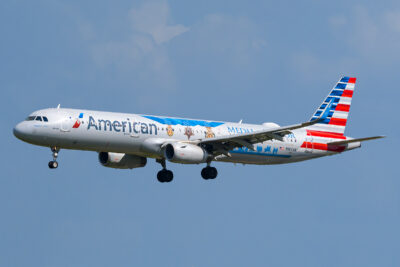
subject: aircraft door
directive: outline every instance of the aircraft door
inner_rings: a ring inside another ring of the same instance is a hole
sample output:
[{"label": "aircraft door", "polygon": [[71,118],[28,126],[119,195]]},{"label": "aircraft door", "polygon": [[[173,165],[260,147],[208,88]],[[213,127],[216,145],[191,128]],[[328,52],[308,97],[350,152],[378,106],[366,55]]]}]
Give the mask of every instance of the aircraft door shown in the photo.
[{"label": "aircraft door", "polygon": [[308,132],[307,135],[305,139],[305,152],[307,152],[312,153],[313,149],[313,136],[311,136]]},{"label": "aircraft door", "polygon": [[71,117],[66,117],[68,118],[63,119],[61,123],[61,127],[60,128],[61,132],[70,132],[73,125],[73,121]]}]

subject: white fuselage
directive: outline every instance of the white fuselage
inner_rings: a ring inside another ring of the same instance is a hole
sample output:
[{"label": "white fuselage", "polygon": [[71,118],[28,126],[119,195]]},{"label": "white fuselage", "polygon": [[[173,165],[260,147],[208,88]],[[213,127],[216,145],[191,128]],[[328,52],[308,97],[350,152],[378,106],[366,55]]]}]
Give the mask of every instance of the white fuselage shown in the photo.
[{"label": "white fuselage", "polygon": [[[113,152],[129,154],[159,159],[162,155],[159,146],[167,141],[182,142],[193,141],[208,138],[249,133],[259,130],[278,127],[275,123],[267,123],[260,125],[187,119],[143,115],[59,108],[34,111],[30,116],[41,116],[46,117],[48,121],[38,120],[29,120],[19,123],[14,129],[14,134],[20,139],[29,143],[42,146],[81,150],[87,150],[101,152]],[[324,148],[324,144],[337,140],[326,137],[311,136],[305,129],[298,129],[289,134],[284,136],[283,141],[271,140],[253,145],[254,150],[244,147],[236,148],[230,151],[229,155],[219,155],[213,160],[220,161],[249,164],[279,164],[300,161],[333,154],[358,147],[359,143],[340,151],[330,151]]]}]

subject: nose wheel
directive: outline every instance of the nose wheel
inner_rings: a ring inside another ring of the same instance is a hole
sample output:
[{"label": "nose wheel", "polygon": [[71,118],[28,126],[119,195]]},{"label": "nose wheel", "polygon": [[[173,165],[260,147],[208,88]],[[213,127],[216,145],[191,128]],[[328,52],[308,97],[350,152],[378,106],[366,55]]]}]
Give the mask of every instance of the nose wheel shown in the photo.
[{"label": "nose wheel", "polygon": [[211,179],[215,179],[217,177],[218,173],[217,169],[214,167],[208,166],[204,168],[203,168],[201,172],[201,174],[202,178],[206,180]]},{"label": "nose wheel", "polygon": [[49,161],[48,165],[50,169],[54,169],[58,167],[58,162],[56,161]]},{"label": "nose wheel", "polygon": [[157,175],[157,180],[162,183],[167,182],[171,182],[173,179],[173,172],[169,170],[166,169],[166,164],[165,159],[157,160],[157,162],[161,164],[163,168],[163,169],[158,172]]},{"label": "nose wheel", "polygon": [[49,168],[52,169],[56,169],[58,167],[57,156],[58,158],[58,153],[60,149],[56,147],[52,147],[51,149],[53,158],[53,160],[48,163]]}]

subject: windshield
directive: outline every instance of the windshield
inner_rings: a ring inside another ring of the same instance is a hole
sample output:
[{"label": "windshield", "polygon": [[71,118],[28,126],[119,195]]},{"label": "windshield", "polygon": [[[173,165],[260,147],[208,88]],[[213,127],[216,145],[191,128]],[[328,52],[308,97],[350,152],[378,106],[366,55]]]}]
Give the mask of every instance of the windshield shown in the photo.
[{"label": "windshield", "polygon": [[25,119],[26,121],[30,121],[35,120],[35,117],[37,116],[30,116]]},{"label": "windshield", "polygon": [[41,121],[48,122],[48,118],[45,116],[30,116],[26,118],[25,121],[32,121],[36,120],[37,121]]}]

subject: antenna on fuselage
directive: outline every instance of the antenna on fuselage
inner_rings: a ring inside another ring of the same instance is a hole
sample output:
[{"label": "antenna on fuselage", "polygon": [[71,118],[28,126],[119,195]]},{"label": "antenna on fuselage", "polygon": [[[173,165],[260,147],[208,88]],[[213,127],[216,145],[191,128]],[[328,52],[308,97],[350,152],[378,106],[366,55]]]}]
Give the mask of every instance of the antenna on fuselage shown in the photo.
[{"label": "antenna on fuselage", "polygon": [[61,108],[60,107],[60,104],[58,104],[57,109]]},{"label": "antenna on fuselage", "polygon": [[243,119],[242,118],[239,122],[239,124],[242,124]]}]

